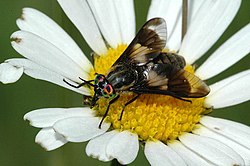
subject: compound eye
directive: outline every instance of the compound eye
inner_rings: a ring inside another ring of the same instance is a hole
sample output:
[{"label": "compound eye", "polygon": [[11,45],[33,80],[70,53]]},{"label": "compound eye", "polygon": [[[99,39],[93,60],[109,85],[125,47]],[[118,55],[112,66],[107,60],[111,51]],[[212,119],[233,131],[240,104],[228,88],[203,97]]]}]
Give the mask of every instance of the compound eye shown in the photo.
[{"label": "compound eye", "polygon": [[104,81],[105,77],[102,75],[97,75],[95,79],[96,84]]},{"label": "compound eye", "polygon": [[103,82],[104,80],[104,76],[99,76],[98,79],[99,82]]},{"label": "compound eye", "polygon": [[104,93],[105,92],[110,95],[111,94],[113,93],[113,89],[111,85],[109,84],[108,83],[104,89]]}]

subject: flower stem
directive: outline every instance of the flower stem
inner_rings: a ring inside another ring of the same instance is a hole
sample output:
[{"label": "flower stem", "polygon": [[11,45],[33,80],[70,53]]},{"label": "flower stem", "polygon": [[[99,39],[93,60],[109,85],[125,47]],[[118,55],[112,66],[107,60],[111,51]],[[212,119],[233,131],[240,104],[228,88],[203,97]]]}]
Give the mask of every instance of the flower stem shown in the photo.
[{"label": "flower stem", "polygon": [[188,10],[188,0],[183,0],[182,3],[182,41],[185,35],[187,30],[187,24]]}]

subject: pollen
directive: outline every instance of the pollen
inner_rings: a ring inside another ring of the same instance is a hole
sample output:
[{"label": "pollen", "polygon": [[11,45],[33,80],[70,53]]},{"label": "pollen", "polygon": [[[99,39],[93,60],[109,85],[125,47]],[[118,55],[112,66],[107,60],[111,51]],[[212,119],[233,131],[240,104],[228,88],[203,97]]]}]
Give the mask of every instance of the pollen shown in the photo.
[{"label": "pollen", "polygon": [[[184,132],[188,132],[192,131],[195,126],[200,120],[201,116],[208,110],[204,106],[204,98],[190,99],[192,102],[183,101],[167,95],[145,94],[142,95],[136,100],[127,106],[126,106],[121,120],[119,119],[123,108],[125,103],[132,99],[136,94],[129,92],[125,92],[120,94],[120,98],[115,102],[111,105],[107,116],[105,119],[106,122],[110,122],[112,124],[112,128],[120,131],[127,130],[136,133],[141,141],[152,140],[159,140],[166,143],[167,141],[176,139]],[[88,79],[93,79],[95,77],[95,73],[106,74],[109,69],[127,47],[126,45],[120,45],[115,49],[110,48],[105,55],[98,56],[94,56],[94,70],[90,72],[90,78]],[[108,105],[109,99],[101,98],[93,108],[96,112],[97,116],[102,117],[104,114]],[[185,71],[186,70],[194,74],[194,68],[190,65],[185,67]]]}]

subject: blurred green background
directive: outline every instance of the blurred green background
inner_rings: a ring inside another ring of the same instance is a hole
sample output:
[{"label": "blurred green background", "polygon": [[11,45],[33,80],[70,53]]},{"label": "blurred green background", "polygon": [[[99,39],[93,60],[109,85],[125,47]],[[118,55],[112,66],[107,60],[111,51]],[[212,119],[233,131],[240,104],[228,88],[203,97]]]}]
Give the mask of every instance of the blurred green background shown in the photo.
[{"label": "blurred green background", "polygon": [[[28,112],[35,109],[49,107],[68,107],[81,106],[82,101],[82,96],[73,92],[43,81],[38,81],[26,76],[22,76],[22,78],[15,84],[4,85],[0,83],[0,103],[1,107],[0,116],[0,166],[51,166],[106,165],[110,165],[110,162],[104,163],[86,156],[85,151],[86,143],[69,143],[58,149],[51,152],[47,152],[38,145],[34,143],[35,134],[40,130],[30,126],[27,122],[23,121],[23,115]],[[86,55],[91,52],[81,35],[65,15],[56,1],[57,0],[0,0],[0,62],[13,57],[21,57],[11,48],[9,37],[14,31],[18,30],[15,21],[20,15],[23,7],[32,7],[40,10],[56,21],[60,25],[75,39],[78,44],[84,51]],[[243,0],[240,10],[232,23],[216,44],[208,52],[202,59],[198,61],[198,65],[201,63],[222,43],[245,25],[250,22],[250,0]],[[250,126],[250,101],[239,105],[214,111],[212,115],[240,122]],[[250,63],[250,56],[248,55],[234,66],[209,81],[209,84],[243,70],[249,69]],[[140,27],[145,21],[147,12],[150,2],[149,0],[137,0],[135,3],[137,27]],[[139,156],[131,165],[149,165],[144,156],[141,150]]]}]

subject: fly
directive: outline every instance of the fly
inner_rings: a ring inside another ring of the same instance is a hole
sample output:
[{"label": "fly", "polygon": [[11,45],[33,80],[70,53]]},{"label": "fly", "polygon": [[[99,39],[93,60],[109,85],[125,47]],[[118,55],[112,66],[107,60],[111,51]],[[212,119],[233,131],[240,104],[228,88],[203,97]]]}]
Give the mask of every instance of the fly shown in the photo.
[{"label": "fly", "polygon": [[136,36],[127,48],[116,61],[105,75],[101,74],[96,74],[95,80],[90,80],[88,81],[80,78],[83,82],[77,86],[72,85],[64,79],[64,82],[76,88],[86,85],[94,87],[94,95],[91,97],[87,97],[88,103],[91,107],[95,106],[97,101],[101,98],[108,98],[109,102],[104,115],[99,125],[100,129],[103,121],[107,115],[111,104],[115,102],[119,98],[121,93],[126,92],[132,92],[136,94],[131,100],[126,102],[120,115],[120,119],[121,121],[125,107],[136,100],[141,94],[154,94],[169,95],[173,97],[185,101],[192,102],[186,98],[200,98],[206,96],[210,91],[209,87],[203,81],[193,74],[183,69],[186,64],[184,57],[174,53],[162,52],[167,42],[167,27],[164,19],[160,18],[153,18],[145,23],[139,31]]}]

